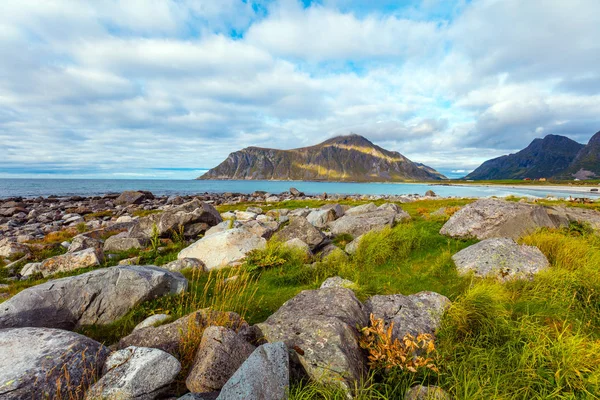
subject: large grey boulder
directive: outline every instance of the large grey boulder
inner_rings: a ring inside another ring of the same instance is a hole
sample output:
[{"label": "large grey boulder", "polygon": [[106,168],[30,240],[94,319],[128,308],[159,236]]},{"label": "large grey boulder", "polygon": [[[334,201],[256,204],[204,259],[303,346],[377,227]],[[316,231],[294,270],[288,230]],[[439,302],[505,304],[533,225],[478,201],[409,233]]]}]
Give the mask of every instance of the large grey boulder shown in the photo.
[{"label": "large grey boulder", "polygon": [[169,388],[181,369],[181,365],[175,357],[161,350],[148,348],[141,348],[132,346],[113,353],[107,360],[103,369],[103,377],[90,388],[85,397],[86,400],[120,400],[124,399],[147,400],[159,399]]},{"label": "large grey boulder", "polygon": [[300,216],[290,218],[290,223],[277,233],[275,237],[284,242],[297,238],[309,245],[310,249],[314,251],[316,249],[321,245],[322,245],[325,239],[325,235],[305,218]]},{"label": "large grey boulder", "polygon": [[419,292],[419,293],[407,296],[399,294],[393,295],[375,295],[365,302],[366,313],[373,314],[374,318],[383,320],[387,329],[392,322],[394,325],[392,333],[394,339],[402,340],[407,333],[416,336],[422,333],[429,334],[433,334],[439,329],[444,312],[451,304],[450,300],[444,296],[434,292]]},{"label": "large grey boulder", "polygon": [[328,222],[334,221],[337,217],[336,212],[332,209],[319,209],[313,211],[306,216],[307,221],[313,225],[318,228],[323,229],[327,227]]},{"label": "large grey boulder", "polygon": [[485,277],[489,276],[493,276],[503,281],[513,279],[531,279],[534,274],[549,267],[549,262],[545,256],[537,247],[517,244],[514,240],[507,238],[490,238],[482,241],[466,248],[455,254],[452,258],[456,265],[459,273],[464,274],[472,271],[477,276]]},{"label": "large grey boulder", "polygon": [[255,347],[247,342],[233,330],[224,327],[216,326],[210,326],[205,329],[192,367],[186,380],[186,386],[191,392],[198,393],[211,392],[220,390],[223,386],[246,360],[255,349]]},{"label": "large grey boulder", "polygon": [[120,205],[134,205],[140,204],[146,199],[153,199],[154,197],[150,192],[140,191],[124,191],[120,196],[115,199],[115,204]]},{"label": "large grey boulder", "polygon": [[29,254],[30,252],[29,248],[25,245],[21,243],[15,241],[10,238],[4,238],[0,240],[0,257],[9,258],[14,257],[21,254]]},{"label": "large grey boulder", "polygon": [[158,326],[151,326],[134,331],[129,335],[121,339],[118,346],[121,349],[131,346],[155,348],[160,349],[176,356],[179,354],[181,347],[188,338],[201,334],[207,326],[225,326],[236,331],[242,328],[248,328],[247,324],[238,314],[231,312],[227,312],[213,311],[209,309],[202,309],[181,318],[171,323]]},{"label": "large grey boulder", "polygon": [[103,248],[104,252],[111,253],[119,252],[123,252],[132,249],[142,249],[148,246],[149,242],[148,238],[141,238],[129,237],[127,233],[122,233],[110,237],[105,240]]},{"label": "large grey boulder", "polygon": [[600,231],[600,212],[594,210],[576,207],[547,207],[546,209],[550,216],[556,215],[560,218],[568,220],[570,222],[577,222],[589,225],[592,229],[596,231]]},{"label": "large grey boulder", "polygon": [[47,277],[60,272],[68,272],[83,268],[86,268],[100,266],[104,259],[104,255],[102,251],[95,248],[87,248],[87,249],[75,252],[52,257],[41,262],[39,269],[43,276]]},{"label": "large grey boulder", "polygon": [[102,242],[95,238],[88,236],[84,234],[81,234],[74,237],[71,242],[68,248],[68,253],[73,253],[77,252],[91,248],[96,249],[96,251],[99,255],[101,253],[103,246]]},{"label": "large grey boulder", "polygon": [[156,226],[159,236],[163,237],[171,235],[179,232],[180,227],[183,227],[185,237],[194,237],[223,221],[218,211],[211,205],[197,200],[193,200],[180,206],[155,214],[140,218],[137,224],[132,227],[129,232],[131,237],[150,238],[152,235],[153,227]]},{"label": "large grey boulder", "polygon": [[332,234],[336,235],[343,234],[348,234],[357,237],[373,230],[381,229],[387,226],[391,227],[397,222],[410,219],[410,215],[394,204],[388,203],[378,207],[372,203],[367,204],[351,208],[346,211],[344,216],[328,224]]},{"label": "large grey boulder", "polygon": [[515,239],[532,232],[539,228],[544,227],[554,228],[567,225],[569,221],[557,213],[549,214],[546,208],[540,206],[494,199],[481,199],[462,208],[453,215],[441,229],[440,234],[458,238],[472,238],[485,239],[495,237],[507,237]]},{"label": "large grey boulder", "polygon": [[329,288],[316,290],[305,290],[287,302],[263,323],[257,325],[268,342],[276,342],[283,341],[291,350],[291,361],[305,371],[310,378],[323,383],[337,385],[348,390],[363,378],[366,370],[366,359],[358,343],[359,334],[358,329],[367,325],[368,318],[361,303],[350,289],[342,288]]},{"label": "large grey boulder", "polygon": [[222,400],[283,400],[288,398],[289,376],[289,362],[288,351],[284,343],[278,342],[264,344],[257,348],[226,383],[217,399]]},{"label": "large grey boulder", "polygon": [[255,235],[248,231],[242,228],[234,228],[207,236],[197,241],[188,247],[182,250],[178,255],[177,259],[190,258],[196,258],[203,262],[207,270],[219,269],[239,263],[243,260],[250,251],[258,249],[264,249],[266,246],[266,239]]},{"label": "large grey boulder", "polygon": [[181,274],[172,272],[153,266],[119,266],[93,271],[80,275],[50,281],[24,290],[0,305],[0,328],[13,327],[42,327],[72,329],[85,325],[103,325],[108,324],[122,317],[131,309],[144,301],[164,295],[182,293],[187,287],[187,281]]},{"label": "large grey boulder", "polygon": [[93,340],[75,333],[57,329],[39,328],[10,328],[0,330],[0,397],[4,400],[71,398],[81,398],[88,387],[101,372],[105,360],[110,352],[108,348]]}]

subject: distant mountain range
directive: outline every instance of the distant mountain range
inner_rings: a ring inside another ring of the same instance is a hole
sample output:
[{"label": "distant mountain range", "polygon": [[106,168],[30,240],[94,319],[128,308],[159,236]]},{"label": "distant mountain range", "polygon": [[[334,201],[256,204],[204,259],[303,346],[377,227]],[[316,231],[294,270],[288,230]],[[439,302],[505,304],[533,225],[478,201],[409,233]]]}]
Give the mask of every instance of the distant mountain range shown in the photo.
[{"label": "distant mountain range", "polygon": [[570,179],[587,179],[600,177],[600,131],[592,137],[586,146],[563,136],[555,135],[549,135],[542,139],[536,139],[526,148],[514,154],[510,154],[486,161],[479,167],[465,177],[465,179],[476,180],[521,179],[528,178],[532,179],[547,178]]},{"label": "distant mountain range", "polygon": [[385,150],[359,135],[352,135],[335,137],[314,146],[287,150],[253,147],[249,147],[230,154],[225,161],[198,178],[204,180],[214,179],[231,180],[296,180],[319,181],[376,182],[397,182],[414,180],[425,181],[444,180],[445,176],[428,166],[413,162],[398,152]]}]

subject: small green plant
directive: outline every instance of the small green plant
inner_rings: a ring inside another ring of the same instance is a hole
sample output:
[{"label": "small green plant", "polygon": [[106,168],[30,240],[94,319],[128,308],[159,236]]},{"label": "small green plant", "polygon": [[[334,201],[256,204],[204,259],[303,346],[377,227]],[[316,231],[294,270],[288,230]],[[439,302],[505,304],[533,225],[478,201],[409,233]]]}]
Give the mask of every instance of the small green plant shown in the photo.
[{"label": "small green plant", "polygon": [[85,233],[88,229],[85,223],[84,222],[80,222],[82,223],[77,224],[76,228],[79,233]]},{"label": "small green plant", "polygon": [[179,225],[177,230],[173,230],[172,233],[172,237],[173,243],[177,245],[181,245],[185,244],[184,226],[183,225]]},{"label": "small green plant", "polygon": [[354,238],[350,234],[344,233],[336,236],[333,240],[333,244],[342,249],[345,249],[346,245],[351,242],[352,242]]},{"label": "small green plant", "polygon": [[160,238],[160,234],[157,226],[155,222],[152,227],[152,231],[150,239],[151,249],[152,252],[156,255],[161,244]]}]

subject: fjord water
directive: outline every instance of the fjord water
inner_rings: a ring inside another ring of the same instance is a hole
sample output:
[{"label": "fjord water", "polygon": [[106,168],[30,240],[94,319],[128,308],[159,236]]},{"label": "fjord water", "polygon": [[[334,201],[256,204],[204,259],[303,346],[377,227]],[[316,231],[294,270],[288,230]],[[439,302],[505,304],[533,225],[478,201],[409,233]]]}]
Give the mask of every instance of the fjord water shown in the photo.
[{"label": "fjord water", "polygon": [[330,182],[278,181],[259,181],[249,180],[245,181],[167,180],[81,179],[0,179],[0,198],[14,197],[63,196],[91,196],[122,192],[126,190],[146,190],[158,195],[187,195],[207,192],[212,193],[232,192],[248,194],[258,190],[274,193],[286,192],[292,186],[307,194],[365,194],[372,195],[395,194],[423,194],[430,189],[441,196],[474,197],[506,196],[511,195],[537,197],[544,197],[548,195],[560,197],[581,197],[581,193],[570,192],[568,187],[559,191],[541,188],[537,189],[473,186],[442,186],[438,184],[392,183],[352,183]]}]

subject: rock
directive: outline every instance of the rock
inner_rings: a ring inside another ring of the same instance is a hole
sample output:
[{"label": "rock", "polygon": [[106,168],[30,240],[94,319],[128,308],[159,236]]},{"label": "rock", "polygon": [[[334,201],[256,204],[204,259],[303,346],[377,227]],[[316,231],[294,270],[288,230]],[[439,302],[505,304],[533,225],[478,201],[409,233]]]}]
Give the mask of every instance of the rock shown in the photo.
[{"label": "rock", "polygon": [[141,204],[147,197],[147,192],[135,191],[125,191],[115,200],[115,204],[120,205],[124,205]]},{"label": "rock", "polygon": [[131,228],[130,232],[130,237],[150,238],[152,235],[153,228],[155,225],[161,237],[169,236],[179,231],[180,227],[184,227],[184,235],[187,237],[194,237],[211,227],[223,221],[217,210],[211,204],[194,200],[180,206],[164,211],[158,214],[154,214],[138,219],[138,223]]},{"label": "rock", "polygon": [[259,207],[254,207],[250,206],[252,207],[247,207],[246,211],[249,212],[256,214],[263,214],[263,209]]},{"label": "rock", "polygon": [[322,383],[340,386],[348,390],[363,378],[366,371],[366,358],[358,343],[359,333],[357,328],[367,326],[368,319],[362,305],[351,290],[344,288],[328,288],[316,290],[305,290],[287,302],[263,323],[257,325],[268,342],[283,341],[291,350],[292,362],[303,369],[311,379]]},{"label": "rock", "polygon": [[81,234],[74,237],[72,241],[68,247],[68,253],[75,253],[87,249],[91,248],[96,249],[96,253],[100,254],[103,247],[101,241],[91,237],[86,236],[85,234]]},{"label": "rock", "polygon": [[289,378],[289,362],[288,351],[284,343],[279,342],[264,344],[257,348],[228,381],[224,386],[217,400],[283,400],[288,398]]},{"label": "rock", "polygon": [[30,252],[29,248],[25,245],[21,243],[14,242],[9,238],[0,239],[0,257],[11,258],[23,254],[29,254]]},{"label": "rock", "polygon": [[106,239],[104,243],[104,252],[110,253],[114,253],[127,251],[131,249],[143,249],[148,246],[149,242],[148,238],[143,238],[127,237],[127,233],[112,236]]},{"label": "rock", "polygon": [[45,278],[56,273],[73,271],[78,269],[99,266],[104,259],[103,253],[94,248],[89,248],[78,252],[68,253],[50,258],[43,261],[39,267],[40,271]]},{"label": "rock", "polygon": [[326,209],[324,210],[315,210],[309,213],[306,218],[308,221],[310,223],[316,227],[322,229],[327,227],[327,223],[333,221],[337,218],[334,209]]},{"label": "rock", "polygon": [[134,221],[133,217],[126,215],[124,215],[117,218],[116,223],[130,223]]},{"label": "rock", "polygon": [[322,284],[320,287],[321,289],[328,288],[336,287],[341,288],[347,288],[351,289],[356,286],[356,284],[350,280],[344,279],[338,276],[334,276],[336,277],[331,277],[326,279]]},{"label": "rock", "polygon": [[178,400],[216,400],[221,392],[211,392],[209,393],[188,393],[185,395],[177,399]]},{"label": "rock", "polygon": [[360,235],[353,240],[345,246],[345,252],[352,255],[356,253],[363,237],[363,235]]},{"label": "rock", "polygon": [[258,214],[246,211],[236,211],[235,214],[235,218],[240,221],[247,221],[256,219],[257,215]]},{"label": "rock", "polygon": [[234,331],[225,327],[211,326],[205,329],[192,367],[186,381],[186,385],[189,390],[196,393],[210,392],[220,390],[223,386],[231,377],[250,355],[255,350],[255,346],[248,343]]},{"label": "rock", "polygon": [[205,232],[204,237],[206,237],[216,233],[222,232],[233,228],[240,228],[244,226],[241,222],[233,220],[226,220],[210,228]]},{"label": "rock", "polygon": [[288,241],[297,238],[308,244],[312,252],[325,242],[325,235],[311,224],[306,218],[298,216],[300,217],[292,217],[289,224],[276,234],[277,238],[282,241]]},{"label": "rock", "polygon": [[442,389],[436,386],[428,386],[418,385],[411,388],[407,391],[405,395],[404,400],[451,400],[451,397]]},{"label": "rock", "polygon": [[386,226],[392,227],[395,222],[410,219],[408,214],[394,204],[384,204],[379,207],[372,203],[360,206],[351,208],[345,212],[344,216],[328,224],[332,234],[337,235],[345,233],[356,237],[373,230],[380,229]]},{"label": "rock", "polygon": [[566,219],[570,222],[576,222],[584,224],[588,224],[592,229],[596,231],[600,231],[600,212],[595,210],[587,209],[576,207],[547,207],[546,209],[549,215],[558,215],[558,216]]},{"label": "rock", "polygon": [[194,258],[183,258],[171,262],[161,267],[171,271],[179,272],[185,269],[193,269],[201,271],[206,271],[205,265],[201,260]]},{"label": "rock", "polygon": [[273,203],[280,202],[280,198],[277,196],[270,196],[265,199],[265,201],[268,203]]},{"label": "rock", "polygon": [[493,199],[481,199],[462,208],[451,217],[441,229],[440,234],[458,238],[467,238],[472,237],[480,239],[485,239],[495,237],[507,237],[516,239],[523,235],[530,233],[541,227],[554,228],[567,225],[568,221],[558,215],[551,217],[545,208],[540,206]]},{"label": "rock", "polygon": [[20,272],[21,276],[26,277],[39,273],[41,273],[41,269],[40,268],[42,263],[38,262],[34,263],[28,263],[24,265]]},{"label": "rock", "polygon": [[80,275],[53,280],[21,291],[6,302],[0,304],[0,328],[27,326],[72,329],[85,325],[106,325],[124,316],[129,310],[142,302],[162,295],[182,293],[187,287],[187,281],[181,274],[170,272],[154,266],[118,266],[93,271]]},{"label": "rock", "polygon": [[253,234],[242,228],[235,228],[210,235],[199,240],[190,246],[182,250],[178,255],[178,259],[189,258],[196,258],[202,261],[208,270],[217,269],[229,266],[242,261],[250,251],[257,249],[262,249],[266,247],[266,240]]},{"label": "rock", "polygon": [[279,223],[274,221],[264,221],[250,220],[252,221],[245,222],[243,226],[245,229],[257,236],[267,239],[271,238],[275,232],[279,227]]},{"label": "rock", "polygon": [[118,265],[139,265],[141,260],[141,257],[133,257],[129,258],[123,259],[118,262]]},{"label": "rock", "polygon": [[372,314],[377,319],[383,319],[385,323],[386,328],[393,322],[394,326],[392,331],[393,337],[401,341],[406,334],[416,336],[421,333],[430,334],[434,334],[440,326],[441,320],[444,313],[451,303],[449,299],[444,296],[434,292],[421,292],[409,296],[399,295],[379,295],[371,297],[365,304],[365,309],[368,314]]},{"label": "rock", "polygon": [[203,330],[209,326],[225,326],[233,330],[237,330],[248,325],[238,314],[231,312],[225,312],[213,311],[209,309],[203,309],[190,314],[179,319],[171,323],[162,325],[156,327],[152,326],[144,328],[134,331],[129,335],[121,339],[119,343],[119,348],[125,348],[129,346],[147,347],[160,349],[174,355],[179,354],[180,347],[186,338],[202,334]]},{"label": "rock", "polygon": [[109,400],[135,399],[140,400],[153,400],[161,397],[169,388],[181,369],[181,365],[175,357],[161,350],[148,348],[129,347],[112,354],[105,363],[103,377],[90,388],[85,397],[86,400],[94,400],[98,399]]},{"label": "rock", "polygon": [[295,249],[299,249],[303,251],[305,255],[309,257],[310,256],[312,255],[312,251],[310,249],[309,245],[302,241],[302,240],[298,238],[294,238],[285,242],[284,245],[287,247]]},{"label": "rock", "polygon": [[335,204],[326,204],[320,207],[321,210],[333,210],[335,214],[335,219],[339,218],[343,216],[345,212],[343,207],[341,205],[337,204],[333,203]]},{"label": "rock", "polygon": [[80,392],[73,397],[80,398],[87,387],[101,371],[105,360],[110,352],[108,348],[93,340],[78,334],[57,329],[37,328],[13,328],[11,329],[0,329],[0,397],[4,400],[16,400],[38,398],[59,398],[68,399],[72,394],[73,388],[80,388]]},{"label": "rock", "polygon": [[546,257],[537,247],[533,246],[519,245],[514,240],[506,238],[490,238],[482,241],[466,248],[455,254],[452,258],[456,265],[459,273],[465,274],[471,271],[478,276],[494,276],[503,281],[513,279],[532,279],[534,274],[549,267],[549,263]]},{"label": "rock", "polygon": [[134,331],[145,328],[149,327],[153,327],[159,325],[164,322],[170,319],[171,318],[169,315],[165,314],[156,314],[147,318],[136,326],[133,330]]},{"label": "rock", "polygon": [[425,196],[428,197],[437,197],[436,193],[434,191],[430,190],[428,190],[427,192],[426,190]]},{"label": "rock", "polygon": [[289,190],[290,194],[295,197],[304,196],[304,194],[297,189],[293,187],[292,186]]}]

